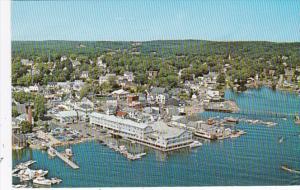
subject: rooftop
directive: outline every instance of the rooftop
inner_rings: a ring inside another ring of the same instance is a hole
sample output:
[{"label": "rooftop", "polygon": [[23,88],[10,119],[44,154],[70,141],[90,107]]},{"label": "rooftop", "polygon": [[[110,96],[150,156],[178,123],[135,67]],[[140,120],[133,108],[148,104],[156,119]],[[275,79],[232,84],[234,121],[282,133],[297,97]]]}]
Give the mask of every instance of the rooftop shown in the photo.
[{"label": "rooftop", "polygon": [[113,115],[108,115],[100,113],[94,112],[89,115],[91,116],[104,119],[107,120],[128,125],[138,128],[144,129],[149,125],[142,123],[138,123],[128,119],[122,119]]}]

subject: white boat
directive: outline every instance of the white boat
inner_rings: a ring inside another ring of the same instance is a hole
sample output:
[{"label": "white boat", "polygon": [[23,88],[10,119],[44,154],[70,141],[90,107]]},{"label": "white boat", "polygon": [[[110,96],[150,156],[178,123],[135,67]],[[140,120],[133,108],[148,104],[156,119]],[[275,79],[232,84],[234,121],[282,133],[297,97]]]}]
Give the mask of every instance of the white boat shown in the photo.
[{"label": "white boat", "polygon": [[202,146],[202,142],[201,144],[199,141],[195,141],[189,145],[191,147],[189,148],[193,148],[197,147]]},{"label": "white boat", "polygon": [[20,176],[20,181],[28,181],[33,179],[35,171],[28,168],[25,170],[21,170],[18,175]]},{"label": "white boat", "polygon": [[284,138],[282,137],[280,137],[278,142],[281,144],[283,142]]},{"label": "white boat", "polygon": [[16,188],[26,188],[27,186],[28,185],[24,185],[18,184],[19,185],[14,185],[11,187]]},{"label": "white boat", "polygon": [[70,149],[65,149],[65,151],[66,155],[70,157],[73,156],[72,150]]},{"label": "white boat", "polygon": [[54,177],[56,178],[51,178],[51,183],[54,184],[58,184],[62,182],[62,180],[58,178]]},{"label": "white boat", "polygon": [[36,162],[37,161],[30,160],[29,161],[22,163],[21,163],[15,166],[17,167],[14,167],[19,170],[15,170],[15,171],[27,169],[28,167],[29,166]]},{"label": "white boat", "polygon": [[45,186],[51,186],[52,182],[51,184],[51,180],[47,179],[46,179],[43,177],[39,177],[33,180],[33,184],[35,184]]},{"label": "white boat", "polygon": [[224,117],[225,121],[227,122],[234,123],[238,123],[239,122],[238,118],[228,117]]},{"label": "white boat", "polygon": [[42,177],[48,174],[48,172],[46,169],[45,171],[41,170],[35,170],[34,173],[34,177]]},{"label": "white boat", "polygon": [[48,155],[52,156],[50,157],[55,157],[56,155],[55,150],[51,147],[49,147],[47,151]]}]

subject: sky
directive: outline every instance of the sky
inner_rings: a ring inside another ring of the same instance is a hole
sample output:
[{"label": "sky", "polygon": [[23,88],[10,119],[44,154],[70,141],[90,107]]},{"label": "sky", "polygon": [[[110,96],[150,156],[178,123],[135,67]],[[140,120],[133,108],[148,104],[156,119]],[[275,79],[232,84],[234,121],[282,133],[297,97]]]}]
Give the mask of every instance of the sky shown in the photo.
[{"label": "sky", "polygon": [[24,1],[12,1],[12,40],[56,40],[121,41],[140,41],[182,39],[194,39],[220,41],[263,41],[286,42],[300,42],[300,0],[294,0],[180,0],[88,0]]}]

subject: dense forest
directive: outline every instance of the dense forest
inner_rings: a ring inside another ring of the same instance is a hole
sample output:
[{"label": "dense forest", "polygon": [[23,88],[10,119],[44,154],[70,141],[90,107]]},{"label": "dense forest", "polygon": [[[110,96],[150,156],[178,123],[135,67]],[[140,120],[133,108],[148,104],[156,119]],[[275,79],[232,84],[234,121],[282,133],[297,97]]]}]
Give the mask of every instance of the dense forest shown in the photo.
[{"label": "dense forest", "polygon": [[[300,65],[300,43],[249,42],[244,41],[234,42],[224,42],[193,40],[172,40],[168,41],[125,42],[118,42],[102,41],[98,42],[86,41],[13,41],[12,46],[13,63],[12,67],[13,77],[13,84],[18,85],[28,85],[33,79],[34,83],[46,84],[51,81],[62,81],[79,79],[81,71],[89,71],[89,76],[91,80],[96,80],[102,75],[108,72],[122,75],[126,71],[132,71],[135,75],[135,82],[138,84],[148,84],[156,86],[175,87],[186,80],[190,80],[208,73],[210,71],[222,73],[225,65],[230,65],[230,70],[225,74],[232,80],[236,79],[244,83],[248,77],[254,77],[257,73],[262,78],[266,77],[263,70],[275,70],[275,75],[283,74],[285,68],[295,68]],[[33,60],[36,68],[41,72],[32,76],[27,73],[29,68],[25,68],[20,64],[21,59],[26,59]],[[152,70],[159,71],[156,79],[149,81],[145,73]],[[105,71],[101,68],[97,67],[97,59],[100,55],[103,62],[107,64]],[[81,65],[75,68],[71,65],[73,60],[78,60]],[[67,56],[69,59],[61,61],[61,56]],[[181,71],[180,79],[178,79],[178,72]]]}]

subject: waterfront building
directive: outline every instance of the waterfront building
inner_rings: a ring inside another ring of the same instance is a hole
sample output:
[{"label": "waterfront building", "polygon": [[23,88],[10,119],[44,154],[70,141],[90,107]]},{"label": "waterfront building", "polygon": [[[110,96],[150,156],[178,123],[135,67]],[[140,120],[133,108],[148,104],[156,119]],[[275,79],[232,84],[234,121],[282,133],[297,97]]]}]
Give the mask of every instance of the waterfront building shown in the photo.
[{"label": "waterfront building", "polygon": [[168,151],[169,150],[181,148],[188,146],[189,146],[189,144],[193,142],[192,137],[192,133],[186,130],[177,128],[169,127],[166,123],[161,121],[157,121],[151,125],[154,131],[148,138],[149,142],[151,140],[155,142],[155,145],[159,147],[162,150]]},{"label": "waterfront building", "polygon": [[85,117],[83,117],[85,116],[79,113],[74,110],[69,110],[71,111],[61,111],[54,115],[55,119],[59,121],[60,123],[67,124],[75,123],[79,121],[83,121]]},{"label": "waterfront building", "polygon": [[174,128],[167,126],[167,124],[161,121],[152,123],[138,123],[128,119],[122,119],[113,115],[108,115],[100,113],[94,112],[90,114],[90,124],[102,127],[111,130],[113,134],[121,136],[125,138],[131,139],[141,144],[163,151],[168,151],[177,149],[189,146],[192,141],[192,133],[185,130],[181,129]]},{"label": "waterfront building", "polygon": [[144,139],[145,135],[152,132],[152,128],[146,124],[142,123],[138,123],[128,119],[122,119],[113,115],[108,115],[100,113],[94,112],[90,114],[90,124],[102,127],[113,131],[121,136],[137,139]]}]

